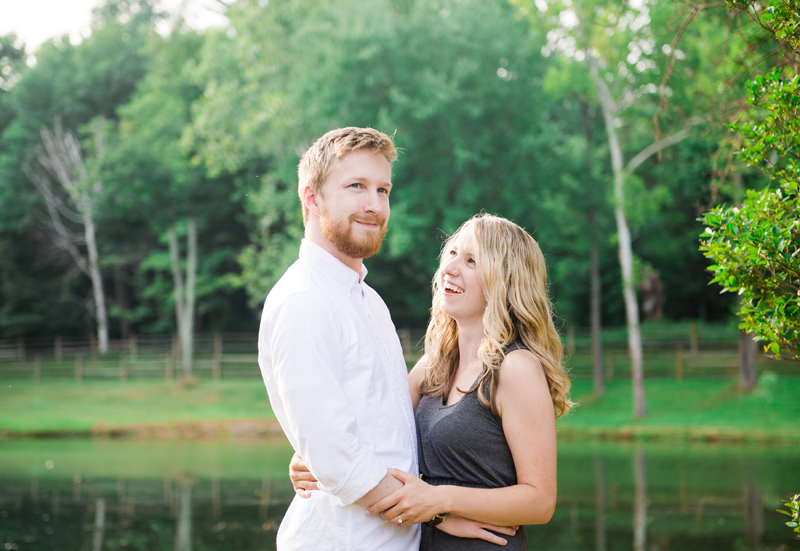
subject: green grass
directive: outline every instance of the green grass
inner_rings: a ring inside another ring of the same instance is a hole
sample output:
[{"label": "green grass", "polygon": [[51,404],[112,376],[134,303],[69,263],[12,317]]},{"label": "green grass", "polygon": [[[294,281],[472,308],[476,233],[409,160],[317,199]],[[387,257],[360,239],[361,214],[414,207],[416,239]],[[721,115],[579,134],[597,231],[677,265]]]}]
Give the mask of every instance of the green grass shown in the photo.
[{"label": "green grass", "polygon": [[[256,379],[225,380],[217,381],[202,379],[193,387],[182,387],[159,380],[61,382],[5,381],[0,388],[0,433],[16,435],[70,434],[99,435],[129,434],[157,438],[203,438],[228,431],[250,437],[261,437],[279,434],[263,383]],[[562,440],[591,437],[618,440],[632,439],[790,443],[800,443],[800,377],[764,373],[755,392],[741,392],[733,379],[691,379],[683,381],[668,379],[646,380],[647,418],[635,421],[632,416],[630,381],[609,380],[607,392],[602,398],[594,395],[591,381],[574,381],[572,396],[580,405],[557,423]],[[248,422],[257,427],[272,426],[268,432],[246,432]],[[206,429],[186,431],[186,425],[205,425]],[[154,433],[154,427],[166,428],[166,432]]]},{"label": "green grass", "polygon": [[49,432],[86,432],[99,429],[140,425],[154,425],[171,426],[182,423],[222,422],[243,420],[266,421],[274,419],[263,382],[257,379],[219,381],[201,380],[194,387],[186,387],[158,380],[148,380],[123,382],[115,381],[54,382],[4,381],[0,389],[0,430],[26,433]]},{"label": "green grass", "polygon": [[761,376],[757,390],[743,393],[732,379],[708,380],[699,379],[679,381],[668,379],[647,380],[645,386],[648,416],[637,421],[632,415],[631,381],[608,381],[606,394],[601,396],[594,395],[592,381],[575,381],[571,396],[581,404],[557,424],[563,437],[594,435],[613,438],[643,438],[689,440],[772,441],[800,442],[800,425],[797,421],[800,416],[800,376],[779,376],[770,373]]}]

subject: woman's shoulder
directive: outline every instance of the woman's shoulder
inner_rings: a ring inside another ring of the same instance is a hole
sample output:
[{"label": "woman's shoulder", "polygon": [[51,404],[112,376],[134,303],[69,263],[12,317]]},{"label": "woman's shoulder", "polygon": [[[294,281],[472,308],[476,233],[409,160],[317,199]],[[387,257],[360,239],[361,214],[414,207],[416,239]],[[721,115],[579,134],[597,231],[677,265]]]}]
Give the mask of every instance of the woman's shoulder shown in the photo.
[{"label": "woman's shoulder", "polygon": [[417,362],[409,373],[408,377],[409,385],[413,403],[416,404],[419,399],[421,387],[428,370],[428,360],[427,355],[423,355]]},{"label": "woman's shoulder", "polygon": [[499,373],[501,383],[506,382],[513,384],[526,381],[531,382],[540,380],[544,380],[544,372],[539,357],[521,342],[518,341],[508,346],[505,351],[505,356],[500,366]]}]

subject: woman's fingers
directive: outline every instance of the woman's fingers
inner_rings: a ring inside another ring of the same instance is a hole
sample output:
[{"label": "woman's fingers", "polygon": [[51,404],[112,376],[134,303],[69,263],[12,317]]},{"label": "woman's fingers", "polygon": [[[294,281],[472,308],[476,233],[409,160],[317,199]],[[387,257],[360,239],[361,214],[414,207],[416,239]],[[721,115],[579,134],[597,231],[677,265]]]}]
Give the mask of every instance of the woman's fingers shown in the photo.
[{"label": "woman's fingers", "polygon": [[367,508],[367,513],[373,514],[383,512],[392,507],[396,505],[401,500],[401,496],[397,496],[398,492],[395,492],[384,498],[375,503]]},{"label": "woman's fingers", "polygon": [[514,536],[518,528],[513,526],[496,526],[494,525],[481,523],[481,528],[485,530],[489,530],[510,536]]},{"label": "woman's fingers", "polygon": [[297,483],[293,483],[295,490],[301,489],[302,490],[315,490],[319,489],[318,485],[316,481],[298,481]]},{"label": "woman's fingers", "polygon": [[477,539],[481,539],[498,545],[503,546],[507,545],[507,540],[504,539],[487,530],[481,529],[477,535]]}]

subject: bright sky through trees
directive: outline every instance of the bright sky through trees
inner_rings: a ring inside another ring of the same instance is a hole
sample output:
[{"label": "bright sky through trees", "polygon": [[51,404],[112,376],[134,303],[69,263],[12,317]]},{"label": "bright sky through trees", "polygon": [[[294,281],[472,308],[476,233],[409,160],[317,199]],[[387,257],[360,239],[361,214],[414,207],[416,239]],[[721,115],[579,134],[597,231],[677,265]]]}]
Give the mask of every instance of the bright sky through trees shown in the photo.
[{"label": "bright sky through trees", "polygon": [[[51,38],[68,34],[72,43],[78,44],[89,31],[92,9],[102,4],[102,0],[26,0],[22,2],[4,1],[0,3],[0,36],[15,32],[20,40],[26,44],[26,51],[30,54],[34,53],[42,43]],[[219,7],[211,0],[163,0],[161,7],[172,13],[180,13],[181,5],[185,6],[184,17],[192,28],[202,29],[212,26],[223,26],[227,19],[219,13]]]}]

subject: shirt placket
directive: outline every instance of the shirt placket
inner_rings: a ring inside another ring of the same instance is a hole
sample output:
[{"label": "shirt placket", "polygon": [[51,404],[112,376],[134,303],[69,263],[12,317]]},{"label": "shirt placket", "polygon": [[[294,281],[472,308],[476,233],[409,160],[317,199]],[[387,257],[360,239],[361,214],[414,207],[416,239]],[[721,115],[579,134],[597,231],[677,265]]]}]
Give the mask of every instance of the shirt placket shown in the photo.
[{"label": "shirt placket", "polygon": [[373,332],[379,345],[384,362],[384,369],[388,372],[391,382],[395,389],[395,397],[403,413],[409,432],[410,440],[413,447],[413,467],[415,476],[419,472],[417,451],[416,432],[413,417],[406,406],[407,402],[402,394],[403,392],[408,393],[408,384],[407,380],[403,381],[398,380],[397,370],[392,367],[393,365],[387,344],[384,339],[372,316],[362,285],[358,283],[357,290],[358,301],[366,314]]}]

